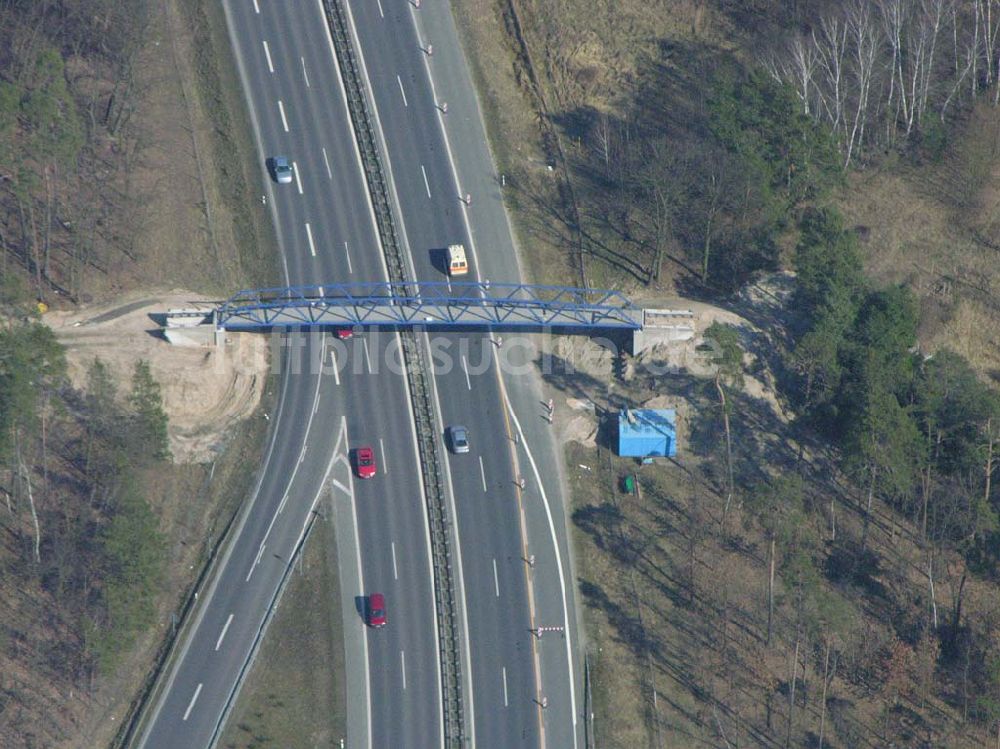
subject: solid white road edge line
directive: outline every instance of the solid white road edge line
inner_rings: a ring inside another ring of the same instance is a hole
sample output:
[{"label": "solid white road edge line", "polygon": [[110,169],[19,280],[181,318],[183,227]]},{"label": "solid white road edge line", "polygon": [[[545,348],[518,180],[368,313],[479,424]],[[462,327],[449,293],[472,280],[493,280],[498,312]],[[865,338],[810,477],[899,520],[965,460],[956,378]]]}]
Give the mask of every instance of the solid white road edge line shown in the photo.
[{"label": "solid white road edge line", "polygon": [[[365,591],[360,546],[360,537],[353,486],[353,471],[347,470],[351,512],[355,544],[356,560],[358,567],[358,582],[363,596]],[[372,745],[371,700],[371,687],[368,636],[368,629],[364,626],[363,633],[365,673],[366,704],[369,708],[366,712],[366,727],[367,741],[366,746],[371,749]],[[339,451],[342,440],[346,443],[347,433],[347,423],[346,416],[341,416],[341,428],[335,448],[335,453]]]},{"label": "solid white road edge line", "polygon": [[537,486],[542,498],[546,514],[551,540],[553,544],[556,558],[561,594],[561,600],[563,612],[564,640],[566,644],[566,654],[569,672],[569,684],[574,732],[574,746],[576,746],[576,737],[577,715],[576,707],[574,666],[572,654],[571,635],[565,578],[561,555],[549,501],[537,465],[513,408],[507,396],[505,386],[501,384],[508,410],[530,463]]}]

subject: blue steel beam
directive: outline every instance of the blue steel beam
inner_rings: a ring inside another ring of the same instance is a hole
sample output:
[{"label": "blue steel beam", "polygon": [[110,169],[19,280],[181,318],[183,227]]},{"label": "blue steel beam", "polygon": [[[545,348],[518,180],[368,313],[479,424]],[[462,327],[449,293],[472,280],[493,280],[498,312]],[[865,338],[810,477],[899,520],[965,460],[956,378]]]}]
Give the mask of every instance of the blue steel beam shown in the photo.
[{"label": "blue steel beam", "polygon": [[642,327],[642,310],[618,291],[555,286],[511,283],[434,281],[430,282],[370,282],[303,286],[239,291],[216,309],[216,326],[234,330],[318,325],[351,326],[508,327],[545,327],[638,329]]}]

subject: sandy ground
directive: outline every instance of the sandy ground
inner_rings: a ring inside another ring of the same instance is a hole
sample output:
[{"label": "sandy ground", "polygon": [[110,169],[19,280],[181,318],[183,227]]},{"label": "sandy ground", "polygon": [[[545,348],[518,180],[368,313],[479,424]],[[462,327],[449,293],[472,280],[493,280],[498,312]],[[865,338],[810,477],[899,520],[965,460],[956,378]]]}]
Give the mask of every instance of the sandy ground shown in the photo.
[{"label": "sandy ground", "polygon": [[259,403],[265,384],[268,364],[267,341],[264,336],[244,333],[228,333],[228,344],[222,348],[173,346],[163,339],[156,316],[174,308],[190,308],[210,301],[195,294],[175,290],[163,293],[138,293],[118,299],[112,304],[65,311],[49,311],[43,318],[66,348],[69,375],[76,388],[85,387],[87,369],[96,357],[108,366],[123,398],[128,391],[135,362],[143,359],[149,362],[152,373],[161,386],[165,411],[169,418],[170,446],[176,463],[209,463],[223,446],[230,426],[251,415]]}]

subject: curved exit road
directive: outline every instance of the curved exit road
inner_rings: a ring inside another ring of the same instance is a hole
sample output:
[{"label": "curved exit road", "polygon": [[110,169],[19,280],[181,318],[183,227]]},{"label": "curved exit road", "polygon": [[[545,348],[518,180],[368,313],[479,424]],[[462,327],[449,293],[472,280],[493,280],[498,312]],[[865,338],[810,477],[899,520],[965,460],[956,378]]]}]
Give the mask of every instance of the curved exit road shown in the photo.
[{"label": "curved exit road", "polygon": [[[395,336],[364,332],[345,342],[317,333],[287,335],[283,352],[280,404],[258,486],[190,626],[152,705],[138,747],[208,747],[216,739],[261,632],[262,623],[309,517],[315,512],[336,524],[348,654],[348,747],[442,746],[440,682],[427,527],[405,380],[395,363]],[[539,387],[528,378],[505,378],[508,401],[503,400],[491,342],[483,336],[442,336],[454,363],[436,374],[439,418],[471,428],[472,453],[447,458],[460,556],[459,574],[467,721],[478,747],[577,747],[574,653],[569,639],[533,640],[528,627],[565,622],[575,646],[576,623],[554,444],[535,419]],[[320,0],[223,0],[261,156],[286,155],[296,164],[294,184],[266,187],[289,284],[385,279],[385,270]],[[464,120],[473,124],[449,138],[458,144],[472,132],[474,144],[460,149],[457,167],[434,106],[431,72],[420,52],[418,21],[405,0],[352,3],[350,7],[378,118],[411,265],[416,278],[439,278],[430,252],[457,240],[470,246],[496,235],[501,256],[482,263],[504,280],[516,277],[516,260],[498,195],[470,235],[470,216],[457,200],[456,174],[471,166],[469,185],[493,179],[467,74],[453,101],[467,101]],[[380,464],[380,475],[366,482],[351,476],[349,450],[363,444],[373,445]],[[375,632],[364,627],[360,611],[364,594],[386,593],[390,625]],[[539,556],[530,605],[525,548]],[[532,486],[519,498],[514,471],[527,475]],[[512,466],[510,433],[520,437],[519,466]],[[460,59],[436,74],[447,80],[465,63]],[[455,33],[449,16],[435,26],[435,33]],[[519,506],[523,507],[528,536],[522,539]]]}]

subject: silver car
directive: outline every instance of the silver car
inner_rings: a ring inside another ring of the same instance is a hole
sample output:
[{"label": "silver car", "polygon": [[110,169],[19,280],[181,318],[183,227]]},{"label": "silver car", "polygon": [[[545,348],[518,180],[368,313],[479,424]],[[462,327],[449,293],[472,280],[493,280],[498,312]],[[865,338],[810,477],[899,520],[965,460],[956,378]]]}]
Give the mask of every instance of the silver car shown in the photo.
[{"label": "silver car", "polygon": [[448,428],[449,438],[452,451],[457,454],[469,453],[468,431],[465,426],[455,425]]},{"label": "silver car", "polygon": [[277,156],[272,159],[272,166],[275,181],[281,184],[290,184],[293,180],[293,171],[291,163],[287,157],[281,156]]}]

